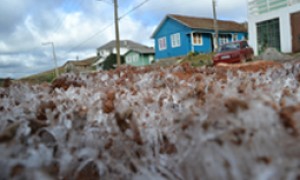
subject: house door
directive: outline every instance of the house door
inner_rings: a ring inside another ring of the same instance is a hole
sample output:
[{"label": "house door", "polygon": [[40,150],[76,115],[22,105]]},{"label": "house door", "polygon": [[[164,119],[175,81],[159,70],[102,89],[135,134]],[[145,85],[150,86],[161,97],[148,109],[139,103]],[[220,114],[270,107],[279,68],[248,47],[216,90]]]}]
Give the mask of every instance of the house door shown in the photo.
[{"label": "house door", "polygon": [[300,52],[300,24],[299,26],[300,20],[300,12],[295,13],[291,14],[291,20],[292,36],[292,49],[293,53]]}]

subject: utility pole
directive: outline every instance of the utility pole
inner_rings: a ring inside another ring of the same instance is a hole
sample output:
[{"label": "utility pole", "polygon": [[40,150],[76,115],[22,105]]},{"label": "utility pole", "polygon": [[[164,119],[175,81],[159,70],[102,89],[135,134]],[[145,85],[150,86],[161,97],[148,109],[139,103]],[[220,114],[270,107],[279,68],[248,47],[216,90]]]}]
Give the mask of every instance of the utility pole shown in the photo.
[{"label": "utility pole", "polygon": [[59,75],[57,63],[57,60],[55,50],[54,43],[52,42],[44,42],[46,43],[42,43],[42,45],[47,45],[51,44],[52,46],[52,48],[53,58],[55,66],[55,69],[56,79]]},{"label": "utility pole", "polygon": [[117,61],[117,66],[119,67],[121,64],[120,49],[120,44],[119,29],[119,24],[118,9],[118,0],[114,0],[114,10],[115,26],[115,31],[116,41],[116,45]]},{"label": "utility pole", "polygon": [[212,0],[213,8],[214,25],[215,34],[214,39],[214,48],[215,52],[217,50],[219,45],[219,41],[218,38],[219,40],[218,25],[216,11],[216,0]]}]

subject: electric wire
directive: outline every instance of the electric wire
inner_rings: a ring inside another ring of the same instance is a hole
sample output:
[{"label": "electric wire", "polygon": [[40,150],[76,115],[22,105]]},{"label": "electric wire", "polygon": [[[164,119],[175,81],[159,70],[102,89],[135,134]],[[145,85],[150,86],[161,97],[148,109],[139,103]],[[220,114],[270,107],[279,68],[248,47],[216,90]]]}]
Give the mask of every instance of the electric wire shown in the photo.
[{"label": "electric wire", "polygon": [[[110,27],[113,26],[114,23],[112,23],[110,24],[104,28],[99,31],[98,31],[91,36],[84,40],[84,41],[73,47],[64,54],[67,54],[76,49],[80,47],[84,44],[88,42],[88,41],[102,33]],[[139,8],[151,0],[146,0],[142,2],[135,6],[131,9],[122,15],[118,18],[119,21],[128,15],[135,11]]]},{"label": "electric wire", "polygon": [[[64,56],[66,57],[67,54],[71,52],[80,47],[95,37],[99,35],[114,25],[114,23],[110,23],[99,31],[98,31],[77,45],[71,48],[66,52]],[[142,2],[135,6],[131,9],[125,13],[120,16],[119,16],[118,20],[120,21],[125,17],[138,9],[145,4],[151,0],[146,0]],[[13,72],[15,73],[9,72],[11,74],[27,74],[24,72],[25,73],[19,72]],[[83,1],[84,0],[80,0],[80,3],[77,5],[80,5]],[[57,33],[59,28],[57,28],[55,32]],[[63,21],[60,23],[63,24]],[[70,1],[67,0],[69,3]],[[71,2],[75,2],[73,1],[71,1]],[[60,26],[62,26],[61,24]],[[37,49],[36,47],[35,49]]]}]

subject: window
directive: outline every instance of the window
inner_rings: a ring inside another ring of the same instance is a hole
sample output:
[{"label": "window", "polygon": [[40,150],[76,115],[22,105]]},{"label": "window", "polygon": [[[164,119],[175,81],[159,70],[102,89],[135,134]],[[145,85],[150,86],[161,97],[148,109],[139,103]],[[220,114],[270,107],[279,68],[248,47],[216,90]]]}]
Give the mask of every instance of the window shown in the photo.
[{"label": "window", "polygon": [[171,37],[171,44],[173,48],[178,47],[180,47],[181,43],[180,42],[180,33],[175,33],[177,34],[172,34]]},{"label": "window", "polygon": [[134,63],[138,62],[139,56],[140,55],[136,54],[134,56],[133,54],[132,60]]},{"label": "window", "polygon": [[158,39],[159,49],[161,51],[167,49],[166,38],[167,37],[163,37]]},{"label": "window", "polygon": [[225,44],[229,42],[229,35],[226,35],[223,34],[219,35],[219,44],[221,45]]},{"label": "window", "polygon": [[201,33],[194,33],[193,36],[193,44],[196,45],[202,45],[203,44],[202,35]]},{"label": "window", "polygon": [[130,64],[132,61],[132,60],[131,56],[127,56],[126,59],[126,63]]},{"label": "window", "polygon": [[237,41],[238,39],[238,34],[232,34],[232,41]]},{"label": "window", "polygon": [[237,50],[240,49],[240,43],[236,42],[232,43],[225,44],[220,46],[218,52],[224,52],[233,50]]},{"label": "window", "polygon": [[244,42],[241,42],[241,48],[248,48],[249,46],[247,42],[246,41],[242,41]]},{"label": "window", "polygon": [[138,62],[139,56],[138,54],[134,54],[132,55],[128,55],[126,58],[126,63],[128,63],[129,64]]}]

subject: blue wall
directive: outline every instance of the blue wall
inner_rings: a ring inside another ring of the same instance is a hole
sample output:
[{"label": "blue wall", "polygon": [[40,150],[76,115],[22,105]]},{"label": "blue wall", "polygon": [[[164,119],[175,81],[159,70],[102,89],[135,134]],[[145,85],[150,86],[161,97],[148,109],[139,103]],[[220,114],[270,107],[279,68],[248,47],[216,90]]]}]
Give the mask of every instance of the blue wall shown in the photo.
[{"label": "blue wall", "polygon": [[202,45],[193,45],[194,47],[194,52],[203,53],[209,53],[213,51],[212,46],[213,41],[211,35],[212,37],[211,33],[202,33],[202,37],[203,43]]},{"label": "blue wall", "polygon": [[[153,38],[155,39],[155,59],[159,59],[171,57],[182,56],[187,55],[187,53],[191,51],[190,42],[190,38],[188,34],[191,30],[187,27],[170,18],[167,18],[158,31]],[[176,33],[180,33],[181,46],[180,47],[172,48],[171,43],[171,35]],[[167,47],[165,50],[160,51],[159,49],[158,40],[163,37],[166,37]]]},{"label": "blue wall", "polygon": [[[221,32],[224,33],[233,34],[237,34],[238,36],[238,40],[242,40],[246,39],[247,33],[241,32]],[[230,37],[230,42],[233,41],[232,37],[231,39]]]}]

